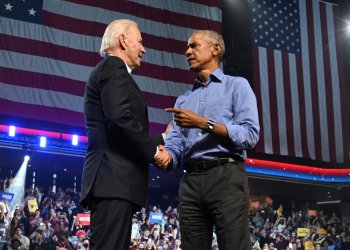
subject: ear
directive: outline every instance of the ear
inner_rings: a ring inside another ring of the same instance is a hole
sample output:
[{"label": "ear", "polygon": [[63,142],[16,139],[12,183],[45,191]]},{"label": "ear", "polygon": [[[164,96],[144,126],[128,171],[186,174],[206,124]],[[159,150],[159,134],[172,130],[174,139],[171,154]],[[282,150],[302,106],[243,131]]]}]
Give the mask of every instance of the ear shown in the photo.
[{"label": "ear", "polygon": [[218,44],[214,44],[213,47],[213,55],[215,55],[215,56],[220,54],[221,52],[221,46]]},{"label": "ear", "polygon": [[118,37],[118,41],[121,49],[122,48],[124,50],[126,46],[126,42],[125,39],[126,41],[126,36],[123,34],[122,34]]}]

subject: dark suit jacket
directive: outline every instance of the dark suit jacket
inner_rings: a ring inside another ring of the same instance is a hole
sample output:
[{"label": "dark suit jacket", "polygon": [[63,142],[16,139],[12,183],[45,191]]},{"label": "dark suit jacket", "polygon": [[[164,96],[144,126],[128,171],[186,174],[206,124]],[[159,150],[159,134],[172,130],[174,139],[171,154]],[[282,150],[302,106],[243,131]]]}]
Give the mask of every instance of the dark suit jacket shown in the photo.
[{"label": "dark suit jacket", "polygon": [[89,205],[89,197],[120,198],[130,201],[139,206],[144,206],[146,201],[149,163],[153,160],[156,150],[156,146],[163,143],[161,135],[154,137],[148,136],[148,126],[149,128],[147,105],[138,86],[127,70],[125,64],[120,58],[113,56],[108,56],[97,65],[91,74],[86,86],[84,104],[84,111],[88,140],[88,147],[85,159],[82,181],[82,205],[85,207]]}]

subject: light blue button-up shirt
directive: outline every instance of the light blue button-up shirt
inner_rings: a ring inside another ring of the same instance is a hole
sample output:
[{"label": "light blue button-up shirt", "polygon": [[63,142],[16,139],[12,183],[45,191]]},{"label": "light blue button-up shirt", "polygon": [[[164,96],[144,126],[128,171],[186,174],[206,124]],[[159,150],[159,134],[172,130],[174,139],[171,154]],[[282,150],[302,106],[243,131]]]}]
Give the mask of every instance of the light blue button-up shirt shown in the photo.
[{"label": "light blue button-up shirt", "polygon": [[208,160],[220,157],[232,157],[237,159],[245,160],[246,156],[246,149],[250,149],[254,147],[258,141],[260,128],[259,124],[256,98],[247,80],[241,77],[234,77],[224,74],[221,69],[216,69],[209,77],[206,85],[202,85],[199,79],[196,79],[192,90],[187,91],[176,100],[175,107],[177,108],[191,110],[199,115],[225,125],[228,131],[228,137],[223,137],[205,132],[203,130],[195,128],[181,128],[174,123],[165,140],[165,147],[173,158],[173,169],[177,166],[197,159]]}]

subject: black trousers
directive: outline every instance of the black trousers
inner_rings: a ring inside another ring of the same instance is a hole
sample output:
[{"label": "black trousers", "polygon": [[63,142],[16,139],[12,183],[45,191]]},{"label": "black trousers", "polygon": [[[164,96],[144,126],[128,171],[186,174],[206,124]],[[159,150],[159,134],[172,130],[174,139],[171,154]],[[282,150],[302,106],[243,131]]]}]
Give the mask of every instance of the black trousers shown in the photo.
[{"label": "black trousers", "polygon": [[134,204],[126,200],[121,199],[97,198],[92,198],[90,225],[91,230],[90,241],[91,250],[129,250],[130,246],[131,230],[132,218],[134,211],[138,208]]},{"label": "black trousers", "polygon": [[242,162],[230,162],[201,172],[191,172],[184,175],[180,185],[180,201],[179,208],[181,240],[181,248],[184,250],[210,250],[213,237],[213,231],[214,225],[216,231],[219,248],[221,250],[246,250],[251,249],[248,218],[248,199],[249,196],[247,176]]}]

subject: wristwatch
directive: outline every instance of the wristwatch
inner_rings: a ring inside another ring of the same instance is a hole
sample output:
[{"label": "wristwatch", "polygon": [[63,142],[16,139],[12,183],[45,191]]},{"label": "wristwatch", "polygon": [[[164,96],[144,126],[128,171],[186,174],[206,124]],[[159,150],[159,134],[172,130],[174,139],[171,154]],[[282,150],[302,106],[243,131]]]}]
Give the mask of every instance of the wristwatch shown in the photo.
[{"label": "wristwatch", "polygon": [[205,130],[208,132],[212,132],[213,131],[215,126],[215,122],[214,121],[209,119],[206,125]]}]

